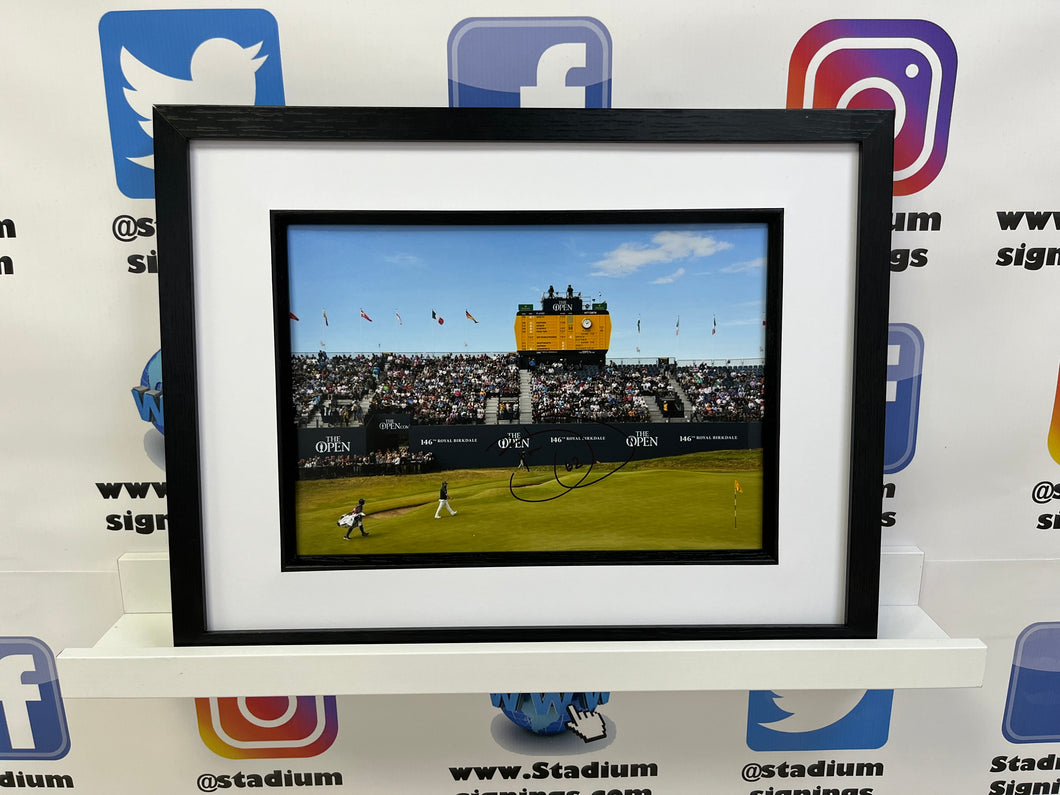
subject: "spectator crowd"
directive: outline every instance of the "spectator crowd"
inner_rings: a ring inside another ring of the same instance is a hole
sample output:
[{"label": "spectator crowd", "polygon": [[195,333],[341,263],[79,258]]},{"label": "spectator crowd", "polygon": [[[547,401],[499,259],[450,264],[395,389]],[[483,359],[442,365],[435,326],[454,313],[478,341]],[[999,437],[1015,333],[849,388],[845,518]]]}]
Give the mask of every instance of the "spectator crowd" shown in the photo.
[{"label": "spectator crowd", "polygon": [[513,354],[442,355],[438,356],[388,354],[376,392],[372,396],[369,410],[375,412],[410,414],[415,425],[449,425],[480,424],[484,422],[487,398],[517,395],[519,390],[517,356]]},{"label": "spectator crowd", "polygon": [[709,363],[678,367],[677,380],[687,396],[691,405],[690,422],[759,422],[763,417],[765,396],[763,367],[759,365],[733,366],[720,366]]},{"label": "spectator crowd", "polygon": [[322,351],[315,355],[292,355],[292,396],[295,408],[296,424],[304,428],[318,416],[326,425],[346,425],[357,424],[363,419],[360,401],[376,390],[384,358],[379,354],[338,355],[330,356]]},{"label": "spectator crowd", "polygon": [[[412,425],[472,425],[485,423],[487,401],[495,397],[497,422],[519,422],[521,397],[518,354],[429,355],[419,354],[390,354],[330,355],[323,353],[291,356],[296,422],[300,428],[315,424],[330,427],[362,424],[366,413],[407,415]],[[555,424],[585,422],[640,423],[673,416],[693,422],[760,422],[763,417],[765,394],[763,365],[700,363],[685,364],[580,364],[557,359],[532,363],[529,369],[529,399],[532,423]],[[430,472],[435,466],[432,452],[412,452],[405,446],[358,455],[317,455],[298,461],[299,477],[307,479]]]},{"label": "spectator crowd", "polygon": [[403,446],[395,450],[372,452],[365,455],[325,455],[299,460],[298,465],[300,479],[319,479],[368,475],[393,475],[416,474],[433,471],[434,457],[433,452],[410,452],[408,448]]},{"label": "spectator crowd", "polygon": [[573,367],[558,362],[542,364],[535,369],[531,387],[531,403],[534,422],[555,423],[590,421],[607,422],[648,422],[651,418],[648,401],[654,401],[655,395],[670,390],[670,384],[657,365],[618,365]]},{"label": "spectator crowd", "polygon": [[[297,425],[349,426],[362,424],[365,413],[408,414],[413,425],[469,425],[485,423],[487,400],[497,398],[497,420],[513,423],[519,419],[520,377],[517,354],[383,354],[332,355],[321,352],[315,355],[292,355],[292,381]],[[675,400],[677,385],[687,398],[686,419],[696,422],[726,421],[753,422],[762,420],[765,393],[763,366],[702,363],[685,365],[633,364],[582,365],[555,360],[533,364],[529,390],[532,419],[535,423],[586,422],[650,422],[650,405]]]}]

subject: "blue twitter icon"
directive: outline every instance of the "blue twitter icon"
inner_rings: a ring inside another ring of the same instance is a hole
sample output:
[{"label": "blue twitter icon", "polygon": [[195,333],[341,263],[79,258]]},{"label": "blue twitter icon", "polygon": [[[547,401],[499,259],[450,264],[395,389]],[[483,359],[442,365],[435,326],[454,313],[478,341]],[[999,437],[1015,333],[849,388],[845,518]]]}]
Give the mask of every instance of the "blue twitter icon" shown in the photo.
[{"label": "blue twitter icon", "polygon": [[117,186],[127,198],[154,198],[152,106],[158,104],[284,105],[284,97],[277,22],[271,14],[261,9],[116,11],[105,14],[99,22],[100,45]]},{"label": "blue twitter icon", "polygon": [[748,747],[756,751],[784,751],[874,749],[882,747],[888,740],[893,690],[869,691],[752,691],[749,697],[747,735]]}]

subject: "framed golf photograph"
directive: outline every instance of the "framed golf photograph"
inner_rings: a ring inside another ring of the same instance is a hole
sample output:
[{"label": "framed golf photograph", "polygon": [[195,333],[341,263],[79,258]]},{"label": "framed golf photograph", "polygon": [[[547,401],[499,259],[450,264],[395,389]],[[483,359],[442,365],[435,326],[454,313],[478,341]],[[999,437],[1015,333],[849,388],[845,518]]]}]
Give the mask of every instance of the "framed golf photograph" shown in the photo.
[{"label": "framed golf photograph", "polygon": [[878,596],[893,114],[881,111],[631,111],[159,106],[154,117],[174,641],[176,645],[875,637]]},{"label": "framed golf photograph", "polygon": [[335,567],[505,566],[665,562],[770,561],[776,559],[776,419],[764,392],[779,363],[778,334],[767,335],[767,316],[778,316],[781,278],[782,213],[764,211],[272,212],[280,416],[283,558],[290,566]]}]

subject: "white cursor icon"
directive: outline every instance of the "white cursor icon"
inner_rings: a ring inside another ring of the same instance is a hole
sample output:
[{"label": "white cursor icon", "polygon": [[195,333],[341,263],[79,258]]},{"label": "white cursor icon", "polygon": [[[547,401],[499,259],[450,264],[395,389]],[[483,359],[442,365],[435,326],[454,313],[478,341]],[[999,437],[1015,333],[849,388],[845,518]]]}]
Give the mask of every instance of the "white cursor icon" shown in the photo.
[{"label": "white cursor icon", "polygon": [[580,711],[571,703],[566,709],[572,720],[566,723],[566,727],[583,739],[586,743],[606,737],[606,729],[603,717],[591,710]]}]

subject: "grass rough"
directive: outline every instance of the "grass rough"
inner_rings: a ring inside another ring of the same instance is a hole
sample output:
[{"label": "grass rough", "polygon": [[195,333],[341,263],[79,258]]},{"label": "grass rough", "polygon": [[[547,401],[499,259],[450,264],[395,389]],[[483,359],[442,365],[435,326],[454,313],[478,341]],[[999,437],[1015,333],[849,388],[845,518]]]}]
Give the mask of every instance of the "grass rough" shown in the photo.
[{"label": "grass rough", "polygon": [[[298,555],[333,555],[626,550],[634,551],[759,549],[762,536],[762,450],[708,452],[623,463],[595,463],[568,470],[563,466],[526,469],[467,469],[414,475],[360,477],[298,482],[295,491]],[[363,497],[365,502],[367,538],[355,533],[348,542],[342,539],[346,529],[335,523]],[[443,509],[437,521],[438,490],[443,479],[449,482],[449,497],[456,516]]]}]

